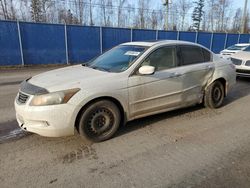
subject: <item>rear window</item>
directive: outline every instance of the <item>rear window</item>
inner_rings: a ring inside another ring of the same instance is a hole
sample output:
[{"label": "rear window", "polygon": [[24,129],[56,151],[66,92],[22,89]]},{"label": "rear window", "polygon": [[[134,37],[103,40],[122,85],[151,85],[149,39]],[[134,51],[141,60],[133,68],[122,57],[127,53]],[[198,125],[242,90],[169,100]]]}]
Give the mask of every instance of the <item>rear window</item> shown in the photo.
[{"label": "rear window", "polygon": [[202,49],[204,57],[204,62],[208,62],[211,61],[211,53],[207,50],[203,48]]},{"label": "rear window", "polygon": [[200,47],[192,46],[182,46],[180,47],[182,58],[182,65],[187,65],[200,63],[204,62],[204,55],[202,49]]}]

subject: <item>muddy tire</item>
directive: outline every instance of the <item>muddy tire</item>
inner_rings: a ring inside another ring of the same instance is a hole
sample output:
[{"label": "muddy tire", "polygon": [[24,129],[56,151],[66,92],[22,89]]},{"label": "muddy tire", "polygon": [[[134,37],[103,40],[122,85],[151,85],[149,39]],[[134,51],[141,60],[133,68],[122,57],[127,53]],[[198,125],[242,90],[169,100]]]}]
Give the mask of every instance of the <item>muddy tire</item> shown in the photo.
[{"label": "muddy tire", "polygon": [[225,94],[225,89],[223,85],[220,81],[215,81],[206,89],[204,99],[204,103],[205,107],[212,108],[218,108],[222,106],[224,100]]},{"label": "muddy tire", "polygon": [[80,118],[79,125],[79,131],[80,135],[85,137],[90,140],[94,142],[99,142],[104,141],[113,137],[119,127],[121,119],[121,115],[118,107],[112,102],[108,100],[103,100],[95,102],[87,107],[83,112]]}]

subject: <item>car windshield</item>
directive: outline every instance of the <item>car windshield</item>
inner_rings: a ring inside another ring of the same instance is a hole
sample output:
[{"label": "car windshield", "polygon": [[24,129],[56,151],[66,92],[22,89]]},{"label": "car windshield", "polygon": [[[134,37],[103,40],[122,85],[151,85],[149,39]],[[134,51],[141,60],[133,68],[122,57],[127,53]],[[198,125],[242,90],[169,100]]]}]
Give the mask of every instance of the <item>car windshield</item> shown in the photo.
[{"label": "car windshield", "polygon": [[125,45],[121,45],[119,46],[114,48],[106,52],[100,56],[86,64],[86,66],[96,69],[111,72],[121,72],[126,70],[129,66],[133,64],[134,60],[140,56],[146,48],[147,47],[139,46]]},{"label": "car windshield", "polygon": [[229,47],[228,46],[227,50],[242,50],[248,46],[249,45],[240,45],[242,46],[236,45],[234,45]]},{"label": "car windshield", "polygon": [[248,47],[243,50],[243,51],[247,51],[250,52],[250,46],[248,46]]}]

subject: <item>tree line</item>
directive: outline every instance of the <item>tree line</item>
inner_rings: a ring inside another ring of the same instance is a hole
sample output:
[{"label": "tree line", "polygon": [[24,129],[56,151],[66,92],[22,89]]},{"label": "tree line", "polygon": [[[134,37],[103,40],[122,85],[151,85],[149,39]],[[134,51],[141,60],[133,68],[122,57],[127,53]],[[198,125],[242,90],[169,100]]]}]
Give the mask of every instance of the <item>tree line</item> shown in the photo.
[{"label": "tree line", "polygon": [[[0,0],[0,19],[5,20],[14,20],[38,22],[53,23],[60,23],[86,25],[97,26],[124,27],[147,29],[165,29],[166,15],[167,13],[168,23],[167,29],[172,30],[181,30],[186,31],[195,30],[221,32],[239,32],[241,26],[243,13],[242,8],[234,9],[232,0],[172,0],[167,11],[161,0],[139,0],[135,1],[129,0]],[[249,16],[249,12],[245,24],[246,28],[244,32],[249,32]]]}]

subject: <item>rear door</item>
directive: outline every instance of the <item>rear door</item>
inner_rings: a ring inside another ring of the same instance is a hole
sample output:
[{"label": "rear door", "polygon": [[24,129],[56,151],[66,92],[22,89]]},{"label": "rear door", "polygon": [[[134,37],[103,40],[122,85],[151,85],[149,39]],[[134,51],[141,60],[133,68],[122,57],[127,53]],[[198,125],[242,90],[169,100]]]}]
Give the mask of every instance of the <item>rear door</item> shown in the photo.
[{"label": "rear door", "polygon": [[214,72],[215,66],[213,62],[212,61],[212,54],[207,50],[198,46],[192,45],[180,45],[182,46],[178,46],[178,55],[180,59],[181,74],[183,74],[183,93],[182,97],[183,101],[187,102],[188,103],[198,102],[202,100],[203,94],[204,89],[208,81],[212,76]]}]

